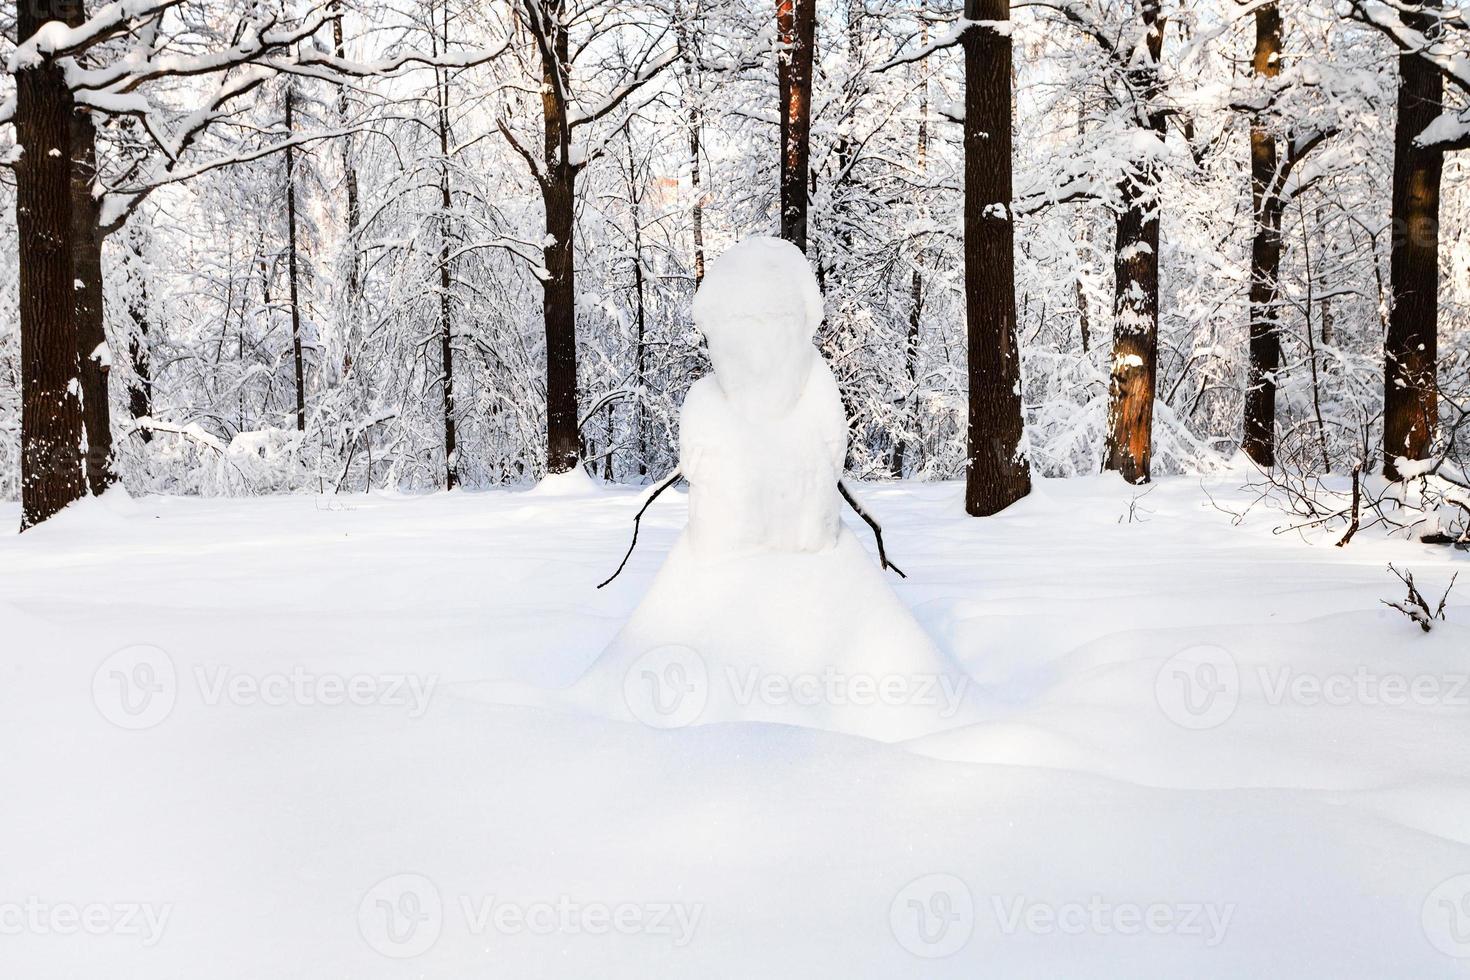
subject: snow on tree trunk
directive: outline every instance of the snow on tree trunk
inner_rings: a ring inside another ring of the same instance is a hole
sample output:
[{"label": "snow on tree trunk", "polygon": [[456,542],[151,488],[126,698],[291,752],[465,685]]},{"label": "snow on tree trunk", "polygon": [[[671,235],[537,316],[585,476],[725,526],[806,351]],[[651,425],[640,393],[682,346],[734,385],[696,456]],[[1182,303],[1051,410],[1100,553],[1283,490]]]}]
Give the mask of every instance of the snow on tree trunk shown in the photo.
[{"label": "snow on tree trunk", "polygon": [[[436,69],[437,126],[441,159],[440,168],[441,240],[438,267],[440,286],[439,290],[442,405],[444,434],[445,488],[452,491],[459,483],[456,454],[457,440],[455,413],[452,304],[452,279],[450,269],[450,254],[452,199],[449,165],[450,145],[448,73],[443,69]],[[443,12],[444,43],[447,51],[448,7],[446,3]]]},{"label": "snow on tree trunk", "polygon": [[[77,334],[71,191],[71,131],[74,108],[60,65],[52,58],[16,70],[15,138],[22,152],[16,166],[16,216],[19,252],[19,314],[21,330],[21,452],[22,530],[41,523],[83,495],[81,389]],[[61,0],[33,0],[17,5],[17,35],[24,40],[48,22],[65,19],[67,4]]]},{"label": "snow on tree trunk", "polygon": [[[1012,198],[1012,44],[1008,31],[972,26],[965,35],[964,210],[965,307],[968,330],[969,398],[965,508],[970,515],[985,516],[997,513],[1031,491],[1030,469],[1021,443],[1024,437],[1016,324]],[[1009,0],[966,0],[966,19],[1000,22],[1009,20]]]},{"label": "snow on tree trunk", "polygon": [[[1159,165],[1150,147],[1130,162],[1131,172],[1124,178],[1120,191],[1122,209],[1117,219],[1115,263],[1115,324],[1110,376],[1107,444],[1105,448],[1105,468],[1119,472],[1128,483],[1146,483],[1150,478],[1152,429],[1157,377],[1159,263]],[[1144,0],[1140,8],[1145,40],[1124,73],[1142,106],[1144,135],[1149,133],[1161,145],[1164,137],[1166,117],[1157,103],[1160,87],[1159,67],[1164,23],[1160,17],[1159,0]]]},{"label": "snow on tree trunk", "polygon": [[552,474],[567,472],[577,465],[582,453],[578,408],[574,249],[573,244],[577,168],[570,159],[570,134],[567,124],[567,107],[558,78],[569,61],[567,33],[559,23],[553,22],[552,33],[543,55],[544,178],[541,182],[546,224],[544,251],[543,310],[546,350],[547,427],[547,471]]},{"label": "snow on tree trunk", "polygon": [[[289,144],[285,151],[285,175],[288,227],[288,281],[295,391],[295,405],[296,427],[299,432],[306,432],[306,420],[304,366],[299,299],[299,277],[297,247],[297,210],[294,150]],[[284,126],[288,137],[294,132],[294,106],[295,98],[294,83],[288,83],[285,92]]]},{"label": "snow on tree trunk", "polygon": [[[1250,133],[1253,230],[1250,289],[1249,370],[1244,403],[1244,451],[1255,463],[1266,468],[1275,464],[1276,373],[1280,366],[1281,350],[1277,309],[1282,248],[1281,227],[1283,203],[1278,190],[1279,159],[1276,136],[1263,113],[1253,119]],[[1255,11],[1256,39],[1252,65],[1254,73],[1263,80],[1279,76],[1281,67],[1282,19],[1279,6],[1273,2]]]},{"label": "snow on tree trunk", "polygon": [[780,237],[807,251],[811,107],[816,11],[816,0],[777,0],[778,88],[780,103]]},{"label": "snow on tree trunk", "polygon": [[[1393,300],[1384,347],[1385,373],[1384,404],[1384,473],[1397,479],[1396,457],[1420,459],[1428,456],[1437,418],[1436,372],[1439,271],[1439,210],[1443,154],[1439,149],[1416,147],[1414,140],[1442,113],[1443,80],[1439,71],[1418,55],[1406,54],[1399,58],[1398,112],[1395,130],[1392,202],[1390,279]],[[1405,9],[1402,13],[1404,24],[1422,32],[1431,26],[1430,15]],[[1424,7],[1438,7],[1438,0],[1429,0]]]},{"label": "snow on tree trunk", "polygon": [[[76,330],[81,381],[83,421],[87,442],[85,475],[90,492],[100,495],[115,479],[112,470],[112,443],[109,390],[110,363],[104,324],[102,248],[98,203],[92,192],[97,173],[95,129],[91,113],[81,109],[72,114],[71,212]],[[70,26],[79,26],[86,18],[80,2],[71,5]]]}]

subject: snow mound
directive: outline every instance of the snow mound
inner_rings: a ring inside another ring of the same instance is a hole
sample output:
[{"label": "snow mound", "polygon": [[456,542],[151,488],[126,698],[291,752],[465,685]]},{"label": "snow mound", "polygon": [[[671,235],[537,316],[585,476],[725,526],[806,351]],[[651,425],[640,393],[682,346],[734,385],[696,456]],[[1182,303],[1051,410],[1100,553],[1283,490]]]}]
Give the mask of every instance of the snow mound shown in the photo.
[{"label": "snow mound", "polygon": [[843,526],[833,547],[811,553],[755,552],[718,561],[703,559],[688,534],[676,544],[643,601],[615,640],[572,690],[573,702],[605,716],[665,728],[738,721],[778,723],[857,735],[891,743],[973,723],[978,719],[975,682],[940,653],[884,581],[853,534]]},{"label": "snow mound", "polygon": [[547,497],[567,497],[592,495],[601,492],[601,485],[587,473],[580,464],[563,473],[547,475],[524,493],[528,495]]},{"label": "snow mound", "polygon": [[755,239],[737,245],[713,262],[694,302],[695,320],[709,341],[714,374],[693,384],[680,415],[680,471],[689,484],[689,525],[625,628],[576,686],[572,698],[612,716],[664,727],[742,720],[801,725],[893,741],[929,734],[964,722],[971,678],[940,654],[841,521],[840,486],[848,427],[835,379],[810,342],[823,306],[815,279],[801,252],[783,240]]}]

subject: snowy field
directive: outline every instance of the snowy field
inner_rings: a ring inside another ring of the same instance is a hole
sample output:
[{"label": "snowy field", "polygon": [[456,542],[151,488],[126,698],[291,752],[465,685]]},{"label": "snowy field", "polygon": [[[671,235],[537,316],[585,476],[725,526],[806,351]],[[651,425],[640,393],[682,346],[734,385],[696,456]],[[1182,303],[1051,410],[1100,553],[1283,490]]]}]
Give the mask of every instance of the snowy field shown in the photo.
[{"label": "snowy field", "polygon": [[[587,492],[88,501],[25,535],[0,538],[0,830],[0,973],[19,978],[655,977],[734,978],[1209,976],[1458,977],[1470,966],[1470,582],[1451,596],[1447,621],[1427,635],[1378,600],[1404,597],[1386,562],[1411,569],[1433,601],[1465,554],[1366,534],[1347,548],[1272,532],[1280,517],[1259,511],[1237,528],[1193,479],[1166,479],[1140,500],[1115,477],[1049,483],[996,520],[963,518],[958,484],[866,486],[861,494],[885,521],[891,555],[909,574],[892,584],[934,639],[969,671],[983,716],[944,733],[892,744],[815,728],[742,722],[657,728],[536,701],[527,692],[572,684],[635,607],[687,516],[682,492],[656,502],[628,570],[597,592],[625,549],[638,494],[628,488]],[[861,699],[860,689],[812,684],[763,688],[756,698]],[[1207,484],[1221,507],[1241,501],[1234,478]],[[18,507],[0,504],[0,525],[16,526]]]}]

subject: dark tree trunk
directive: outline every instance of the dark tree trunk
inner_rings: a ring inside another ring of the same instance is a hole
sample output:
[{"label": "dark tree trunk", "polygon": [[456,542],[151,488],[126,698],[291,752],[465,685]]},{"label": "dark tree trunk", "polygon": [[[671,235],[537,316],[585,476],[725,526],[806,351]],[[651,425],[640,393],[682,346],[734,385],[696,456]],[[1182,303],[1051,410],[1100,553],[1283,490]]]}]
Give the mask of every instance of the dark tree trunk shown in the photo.
[{"label": "dark tree trunk", "polygon": [[[1251,255],[1249,353],[1249,372],[1245,395],[1243,449],[1254,462],[1263,467],[1275,466],[1276,373],[1280,366],[1281,349],[1277,318],[1279,270],[1282,253],[1281,229],[1283,205],[1278,186],[1279,160],[1276,137],[1264,116],[1254,118],[1250,132],[1252,193],[1254,230]],[[1261,79],[1279,76],[1282,45],[1282,20],[1279,6],[1273,2],[1255,11],[1256,37],[1252,69]]]},{"label": "dark tree trunk", "polygon": [[[704,215],[700,153],[702,119],[701,114],[702,92],[699,86],[700,80],[696,67],[698,59],[698,32],[691,31],[677,0],[674,7],[678,27],[678,40],[684,59],[684,81],[685,97],[688,102],[688,138],[691,168],[693,263],[694,278],[696,290],[702,282],[705,266],[703,223]],[[691,16],[699,10],[697,1]]]},{"label": "dark tree trunk", "polygon": [[816,21],[815,0],[777,0],[778,84],[780,103],[780,236],[807,251],[811,99]]},{"label": "dark tree trunk", "polygon": [[[923,267],[924,257],[921,245],[916,257],[910,283],[910,309],[904,347],[904,361],[908,387],[902,408],[902,423],[903,435],[896,441],[892,459],[892,475],[902,480],[910,454],[917,463],[918,455],[917,449],[922,443],[922,436],[918,434],[918,415],[915,404],[915,397],[917,393],[924,286]],[[928,133],[927,119],[928,105],[927,63],[919,65],[921,79],[919,113],[916,138],[916,171],[922,177],[927,171]],[[910,433],[916,434],[912,441],[915,452],[909,453]],[[929,35],[926,27],[923,39],[927,44]]]},{"label": "dark tree trunk", "polygon": [[701,180],[700,160],[701,122],[700,111],[697,105],[690,108],[689,119],[689,142],[691,158],[691,180],[694,201],[692,211],[692,229],[694,252],[693,263],[696,289],[702,282],[705,269],[704,237],[703,230],[703,196]]},{"label": "dark tree trunk", "polygon": [[[1108,431],[1104,468],[1117,471],[1130,483],[1148,482],[1150,475],[1152,423],[1156,388],[1159,268],[1159,210],[1157,165],[1149,158],[1135,162],[1135,173],[1125,179],[1121,188],[1123,209],[1117,220],[1115,264],[1115,324],[1110,379]],[[1146,32],[1146,58],[1138,59],[1127,70],[1132,89],[1146,105],[1147,128],[1162,142],[1166,117],[1156,104],[1160,87],[1158,61],[1161,55],[1164,23],[1159,14],[1159,0],[1142,0],[1141,16]]]},{"label": "dark tree trunk", "polygon": [[[1082,255],[1078,254],[1078,270],[1074,277],[1073,289],[1078,312],[1078,326],[1081,351],[1084,356],[1090,352],[1090,314],[1087,295],[1082,273]],[[1080,145],[1085,139],[1087,123],[1087,105],[1085,97],[1079,101],[1078,114],[1078,141]],[[1078,220],[1078,238],[1085,247],[1081,252],[1090,251],[1090,230],[1087,218],[1081,215]]]},{"label": "dark tree trunk", "polygon": [[[360,334],[357,313],[357,307],[361,292],[358,233],[361,217],[358,178],[356,169],[352,134],[342,136],[340,141],[347,197],[347,236],[348,260],[346,306],[345,314],[348,318],[346,344],[342,368],[344,375],[351,371],[354,356],[359,346]],[[332,22],[334,52],[337,58],[346,60],[345,46],[342,23],[343,7],[341,0],[333,0],[332,11],[337,15]],[[347,126],[349,119],[348,86],[340,84],[337,88],[336,105],[340,125]],[[365,433],[363,439],[371,437]]]},{"label": "dark tree trunk", "polygon": [[[457,442],[455,415],[453,351],[453,335],[450,258],[452,198],[449,167],[449,95],[447,71],[437,68],[436,87],[438,132],[441,152],[440,190],[441,194],[441,248],[439,257],[441,350],[446,489],[453,490],[459,483],[456,454]],[[446,3],[444,10],[445,49],[447,50],[448,10]]]},{"label": "dark tree trunk", "polygon": [[[973,516],[993,515],[1028,494],[1031,488],[1029,468],[1021,448],[1023,426],[1014,285],[1014,232],[1012,220],[1012,45],[1009,34],[972,26],[965,35],[964,214],[965,295],[968,336],[969,395],[966,511]],[[1008,21],[1010,0],[966,0],[965,15],[968,20]]]},{"label": "dark tree trunk", "polygon": [[[641,233],[641,209],[642,187],[633,152],[631,128],[627,134],[629,191],[632,216],[633,271],[636,333],[634,374],[635,398],[635,441],[638,461],[637,466],[639,475],[647,475],[647,432],[645,378],[646,303],[645,298],[645,279],[642,266]],[[701,263],[697,261],[696,276],[702,272]],[[608,428],[611,440],[611,414]]]},{"label": "dark tree trunk", "polygon": [[[297,209],[294,176],[294,150],[289,144],[285,151],[285,172],[288,226],[288,284],[291,315],[297,430],[304,433],[306,427],[306,419],[304,385],[304,363],[300,319],[297,246]],[[294,88],[288,84],[285,95],[285,127],[288,140],[293,132],[294,118]]]},{"label": "dark tree trunk", "polygon": [[72,119],[72,230],[76,312],[76,327],[81,378],[83,420],[87,443],[85,473],[90,493],[101,494],[113,482],[109,387],[110,359],[106,349],[102,281],[102,236],[99,226],[98,205],[91,192],[96,172],[95,133],[90,114],[77,110]]},{"label": "dark tree trunk", "polygon": [[[1428,456],[1437,420],[1436,366],[1437,352],[1439,203],[1443,158],[1441,151],[1416,147],[1413,140],[1442,112],[1443,80],[1438,70],[1418,56],[1401,55],[1392,196],[1391,287],[1393,298],[1385,344],[1384,472],[1391,480],[1398,477],[1395,458],[1421,459]],[[1403,10],[1404,24],[1418,31],[1428,31],[1433,23],[1427,14]],[[1438,0],[1429,0],[1424,7],[1438,7]]]},{"label": "dark tree trunk", "polygon": [[543,252],[546,276],[543,280],[543,305],[547,366],[547,470],[554,475],[575,468],[582,454],[578,409],[574,254],[575,182],[578,168],[570,161],[570,135],[561,83],[562,69],[569,61],[568,35],[554,16],[550,40],[551,58],[543,57],[543,114],[544,132],[542,193],[545,210],[547,237]]},{"label": "dark tree trunk", "polygon": [[[112,438],[110,416],[109,381],[110,364],[106,349],[102,271],[102,234],[99,227],[99,207],[92,190],[96,179],[95,127],[90,112],[78,109],[71,119],[72,163],[71,173],[72,203],[71,211],[77,335],[84,430],[86,437],[85,477],[91,494],[101,494],[115,479],[112,469]],[[70,0],[68,24],[76,28],[86,21],[83,3]]]},{"label": "dark tree trunk", "polygon": [[[72,129],[75,106],[58,64],[46,58],[36,65],[16,71],[15,139],[22,152],[16,167],[16,213],[19,259],[19,310],[21,341],[21,455],[22,531],[47,519],[85,493],[80,448],[83,436],[77,332],[72,214]],[[17,38],[24,41],[48,21],[64,19],[68,12],[65,0],[31,0],[17,5]]]},{"label": "dark tree trunk", "polygon": [[[358,246],[356,238],[360,220],[359,189],[351,135],[345,135],[341,140],[347,199],[347,232],[351,258],[348,273],[348,287],[349,303],[356,299],[359,288]],[[332,8],[337,17],[332,21],[335,57],[345,60],[345,45],[341,18],[344,13],[341,0],[333,0]],[[349,118],[348,86],[340,84],[337,88],[337,110],[340,123],[345,127]]]},{"label": "dark tree trunk", "polygon": [[[129,311],[135,327],[129,341],[129,355],[134,376],[128,392],[129,410],[134,420],[151,417],[153,409],[152,400],[151,356],[149,346],[149,320],[146,282],[141,266],[137,271],[138,281],[135,286],[136,291],[129,305]],[[145,443],[152,441],[153,431],[145,428],[137,431]]]}]

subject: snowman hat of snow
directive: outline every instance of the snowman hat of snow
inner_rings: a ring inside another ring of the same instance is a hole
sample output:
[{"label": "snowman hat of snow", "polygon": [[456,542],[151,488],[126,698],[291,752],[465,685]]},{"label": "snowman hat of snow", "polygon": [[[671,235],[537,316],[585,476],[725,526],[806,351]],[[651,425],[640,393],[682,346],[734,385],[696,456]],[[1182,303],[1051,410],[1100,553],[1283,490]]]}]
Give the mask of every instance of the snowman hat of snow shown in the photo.
[{"label": "snowman hat of snow", "polygon": [[716,380],[724,394],[743,414],[769,417],[787,412],[802,394],[817,354],[811,340],[823,317],[823,301],[817,280],[803,252],[790,242],[768,236],[746,239],[727,250],[711,263],[693,301],[692,313],[695,324],[706,339]]}]

